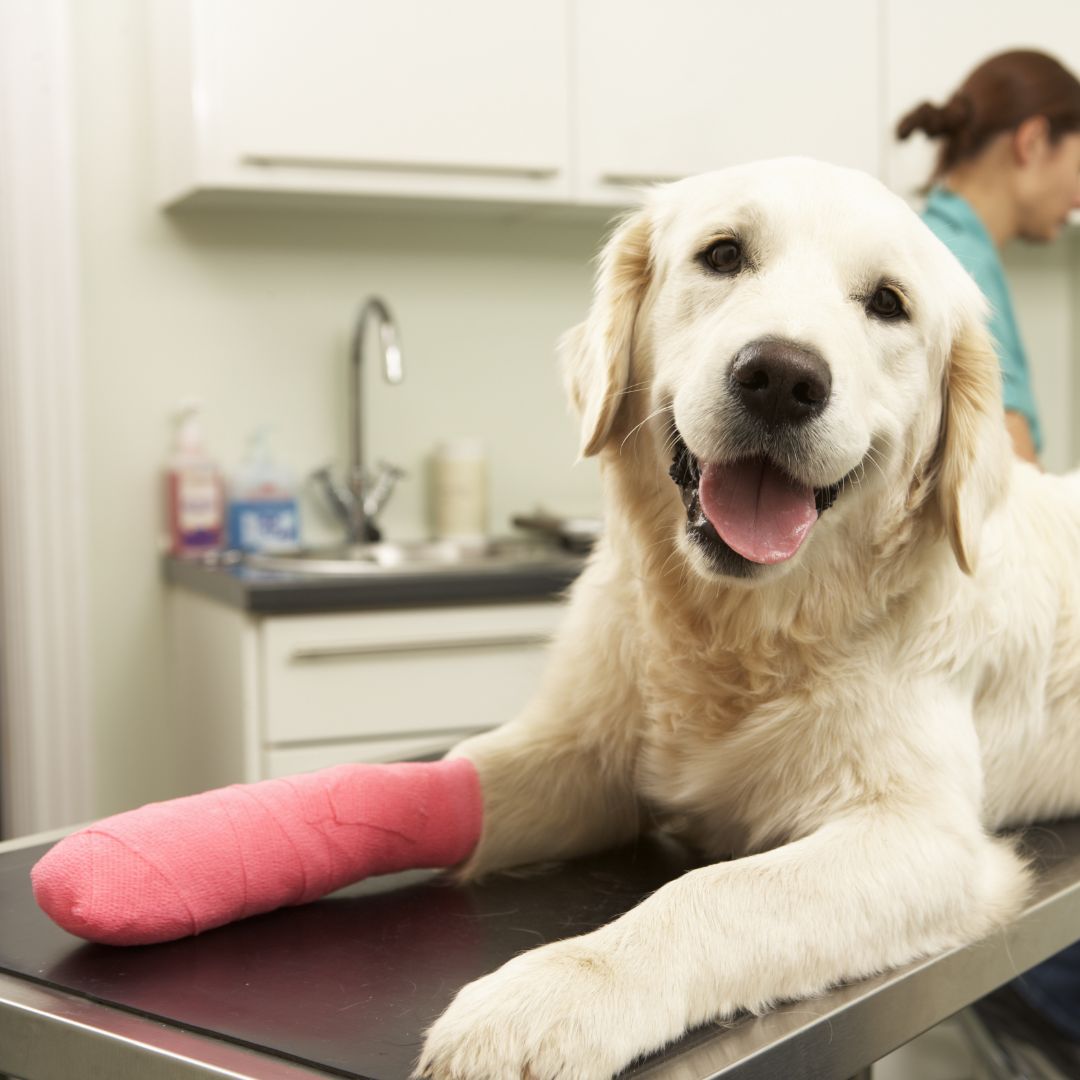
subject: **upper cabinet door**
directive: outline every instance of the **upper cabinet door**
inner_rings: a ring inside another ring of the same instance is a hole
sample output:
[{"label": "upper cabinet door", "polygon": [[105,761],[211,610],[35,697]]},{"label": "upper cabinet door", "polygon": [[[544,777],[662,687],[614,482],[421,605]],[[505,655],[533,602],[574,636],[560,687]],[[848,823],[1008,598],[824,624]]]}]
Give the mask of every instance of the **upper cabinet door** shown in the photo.
[{"label": "upper cabinet door", "polygon": [[[194,116],[198,186],[284,188],[488,198],[517,197],[564,199],[568,196],[567,0],[391,0],[158,0],[165,21],[187,34],[189,42],[187,93]],[[158,24],[158,55],[171,50],[173,66],[185,50]],[[177,77],[173,84],[182,96],[185,80]]]},{"label": "upper cabinet door", "polygon": [[935,145],[919,133],[902,143],[898,143],[893,135],[898,118],[926,99],[941,105],[979,62],[1004,49],[1030,47],[1051,53],[1074,72],[1080,72],[1080,3],[1070,0],[958,0],[886,0],[884,36],[886,50],[885,121],[888,149],[886,156],[886,180],[898,193],[912,199],[929,178],[936,158]]},{"label": "upper cabinet door", "polygon": [[753,4],[724,0],[578,0],[576,7],[576,145],[582,198],[598,203],[627,201],[627,189],[638,183],[679,177],[761,158],[801,153],[878,174],[880,150],[878,5],[864,0],[758,0]]}]

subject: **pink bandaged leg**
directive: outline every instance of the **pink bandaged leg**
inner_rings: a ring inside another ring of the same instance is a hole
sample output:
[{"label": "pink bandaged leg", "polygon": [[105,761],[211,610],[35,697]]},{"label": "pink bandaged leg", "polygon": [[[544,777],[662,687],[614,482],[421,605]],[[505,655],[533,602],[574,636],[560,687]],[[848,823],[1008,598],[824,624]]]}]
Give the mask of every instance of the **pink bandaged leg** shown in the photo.
[{"label": "pink bandaged leg", "polygon": [[476,769],[466,758],[429,763],[343,765],[287,778],[225,788],[121,813],[61,840],[32,868],[34,895],[41,908],[65,930],[93,941],[126,945],[159,942],[194,934],[231,921],[284,906],[305,903],[364,877],[414,868],[444,868],[459,863],[471,853],[480,835],[482,804]]}]

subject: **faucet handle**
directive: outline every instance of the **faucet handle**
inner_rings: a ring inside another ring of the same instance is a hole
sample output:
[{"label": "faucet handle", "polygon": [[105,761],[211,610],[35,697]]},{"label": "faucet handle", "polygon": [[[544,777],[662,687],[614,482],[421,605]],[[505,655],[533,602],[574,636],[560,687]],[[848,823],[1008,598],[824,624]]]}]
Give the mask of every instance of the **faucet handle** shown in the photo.
[{"label": "faucet handle", "polygon": [[332,464],[328,463],[312,471],[309,475],[309,479],[318,488],[338,519],[345,524],[349,521],[350,512],[351,492],[338,482],[335,478]]},{"label": "faucet handle", "polygon": [[395,465],[380,460],[377,464],[377,470],[374,479],[365,487],[364,504],[364,513],[369,517],[375,517],[387,503],[392,495],[398,481],[408,475],[407,471]]}]

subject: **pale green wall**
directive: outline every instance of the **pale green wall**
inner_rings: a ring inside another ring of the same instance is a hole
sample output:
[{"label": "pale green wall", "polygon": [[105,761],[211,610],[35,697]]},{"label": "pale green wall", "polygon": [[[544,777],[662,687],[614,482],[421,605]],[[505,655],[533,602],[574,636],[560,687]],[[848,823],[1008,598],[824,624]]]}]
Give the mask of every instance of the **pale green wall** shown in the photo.
[{"label": "pale green wall", "polygon": [[[154,208],[145,0],[97,0],[73,4],[85,341],[86,475],[89,499],[93,704],[97,730],[98,812],[111,811],[175,791],[170,765],[163,592],[157,558],[159,531],[159,468],[167,450],[168,416],[180,397],[203,398],[209,439],[225,466],[237,463],[247,432],[260,423],[272,423],[281,457],[303,471],[346,455],[346,355],[353,314],[362,296],[375,291],[389,299],[401,323],[408,376],[402,387],[388,387],[369,370],[368,441],[370,456],[380,455],[411,470],[384,520],[392,536],[424,533],[423,461],[437,440],[458,434],[481,435],[490,446],[492,523],[505,529],[510,515],[540,502],[557,511],[597,512],[598,478],[592,461],[575,467],[576,434],[563,400],[552,349],[559,334],[583,316],[590,296],[591,259],[604,226],[543,221],[378,215],[378,211],[195,211],[166,215]],[[334,527],[305,502],[306,522],[315,539],[333,537]]]}]

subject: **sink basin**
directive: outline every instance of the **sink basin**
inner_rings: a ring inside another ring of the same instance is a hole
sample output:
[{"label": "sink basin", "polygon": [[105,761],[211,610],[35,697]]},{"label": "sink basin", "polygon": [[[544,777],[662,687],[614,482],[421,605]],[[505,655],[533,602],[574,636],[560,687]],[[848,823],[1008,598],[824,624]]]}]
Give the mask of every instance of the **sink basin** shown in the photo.
[{"label": "sink basin", "polygon": [[244,557],[244,564],[257,569],[318,575],[359,576],[391,572],[404,573],[463,573],[518,570],[531,566],[580,562],[580,558],[549,544],[532,540],[505,539],[467,543],[448,540],[389,542],[361,545],[303,549],[294,553],[250,554]]}]

